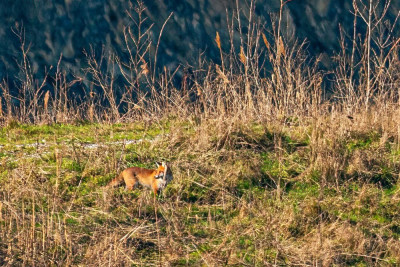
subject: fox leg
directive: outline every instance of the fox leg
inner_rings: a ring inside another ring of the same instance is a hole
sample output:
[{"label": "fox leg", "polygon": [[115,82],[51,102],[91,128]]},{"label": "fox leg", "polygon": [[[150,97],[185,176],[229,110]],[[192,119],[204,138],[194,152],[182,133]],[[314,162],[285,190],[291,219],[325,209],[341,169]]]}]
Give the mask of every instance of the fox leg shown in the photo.
[{"label": "fox leg", "polygon": [[157,196],[157,192],[158,190],[157,185],[153,183],[152,186],[153,191],[155,196]]},{"label": "fox leg", "polygon": [[126,185],[125,187],[125,191],[129,191],[127,190],[132,191],[134,187],[134,186],[135,185]]},{"label": "fox leg", "polygon": [[129,180],[125,180],[125,190],[133,190],[135,186],[138,182],[137,179],[131,179]]}]

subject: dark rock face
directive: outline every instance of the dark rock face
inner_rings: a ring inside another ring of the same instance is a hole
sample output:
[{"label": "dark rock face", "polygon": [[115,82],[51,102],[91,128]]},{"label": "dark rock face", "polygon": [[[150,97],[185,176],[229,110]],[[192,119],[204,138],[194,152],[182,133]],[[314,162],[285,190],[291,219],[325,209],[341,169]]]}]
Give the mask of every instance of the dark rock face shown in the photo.
[{"label": "dark rock face", "polygon": [[[43,71],[45,67],[56,65],[61,53],[63,57],[63,67],[79,74],[86,61],[83,50],[89,50],[91,46],[98,51],[104,47],[118,52],[125,52],[123,34],[124,25],[133,25],[126,12],[130,5],[127,0],[1,0],[0,8],[0,79],[6,78],[12,81],[18,74],[18,63],[21,58],[18,39],[12,32],[12,28],[23,26],[26,34],[26,42],[31,44],[29,54],[34,70]],[[174,14],[166,26],[161,41],[158,57],[159,66],[175,67],[180,63],[196,64],[196,60],[201,52],[210,59],[219,62],[219,52],[214,41],[216,31],[220,32],[223,48],[229,50],[227,22],[227,15],[231,16],[236,7],[236,1],[230,0],[213,1],[209,0],[193,0],[181,1],[147,0],[143,2],[147,7],[146,14],[149,18],[147,25],[154,22],[152,42],[157,43],[158,34],[164,22],[172,11]],[[350,32],[353,27],[352,2],[347,0],[294,0],[287,3],[284,14],[284,25],[300,39],[308,38],[310,54],[326,53],[329,57],[338,48],[339,23]],[[270,23],[270,14],[279,11],[280,0],[260,0],[256,3],[255,14],[264,20],[267,28]],[[389,13],[393,18],[400,9],[400,1],[393,1]],[[238,1],[244,20],[249,8],[249,3],[245,1]]]}]

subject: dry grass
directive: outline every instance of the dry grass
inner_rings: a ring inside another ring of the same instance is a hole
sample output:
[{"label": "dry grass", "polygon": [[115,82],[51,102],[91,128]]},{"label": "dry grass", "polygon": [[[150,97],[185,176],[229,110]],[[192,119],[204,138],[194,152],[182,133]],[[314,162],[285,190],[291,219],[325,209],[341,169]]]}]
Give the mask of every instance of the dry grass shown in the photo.
[{"label": "dry grass", "polygon": [[[30,68],[22,31],[18,31],[23,51],[22,70],[24,74],[17,97],[10,91],[6,82],[0,83],[0,121],[2,125],[0,143],[0,265],[8,265],[226,265],[355,265],[362,266],[400,264],[399,188],[400,121],[398,36],[389,35],[386,49],[378,50],[373,44],[376,27],[372,27],[363,39],[352,39],[353,48],[348,51],[344,40],[334,79],[335,89],[331,98],[324,97],[323,83],[324,75],[318,68],[318,60],[309,59],[303,44],[284,35],[281,29],[281,14],[268,33],[254,18],[254,4],[250,6],[249,20],[243,22],[239,11],[231,17],[230,40],[223,40],[217,32],[215,40],[221,56],[221,64],[205,64],[192,71],[184,71],[181,87],[174,86],[174,77],[180,70],[156,72],[156,53],[152,55],[150,32],[143,22],[144,6],[140,4],[131,15],[142,34],[137,38],[128,26],[124,34],[128,57],[105,53],[98,59],[93,51],[88,52],[88,75],[67,80],[68,75],[58,67],[54,77],[37,82]],[[156,202],[148,191],[105,190],[103,186],[123,167],[135,165],[151,167],[153,161],[163,159],[170,161],[175,178]],[[81,82],[90,83],[90,89],[78,104],[70,98],[69,90]],[[234,28],[247,23],[248,34],[235,36]],[[354,5],[355,14],[366,17],[365,10]],[[125,145],[126,140],[140,138],[144,141]],[[117,77],[124,80],[123,87],[117,82]],[[88,142],[102,145],[89,147]]]},{"label": "dry grass", "polygon": [[[337,119],[316,121],[315,129],[300,125],[281,128],[277,125],[249,125],[243,122],[224,126],[217,120],[210,120],[199,125],[170,120],[169,134],[158,139],[128,146],[109,144],[91,149],[80,144],[76,136],[75,145],[59,136],[54,140],[41,134],[40,126],[36,126],[38,134],[31,137],[33,141],[38,137],[48,140],[48,146],[40,151],[16,148],[10,144],[7,156],[3,157],[1,180],[2,265],[78,265],[124,265],[128,264],[155,265],[199,264],[214,265],[256,265],[283,264],[324,265],[362,263],[370,265],[399,262],[398,217],[399,193],[397,180],[400,169],[399,161],[392,157],[396,145],[383,135],[373,135],[376,125],[366,131],[355,131],[349,122],[346,127]],[[150,191],[125,192],[121,189],[106,190],[103,186],[116,174],[118,168],[144,163],[151,165],[154,159],[169,158],[174,174],[174,179],[162,196],[154,203]],[[122,125],[121,129],[103,133],[96,142],[130,129]],[[78,135],[81,128],[76,126],[67,132]],[[9,129],[9,136],[24,128]]]}]

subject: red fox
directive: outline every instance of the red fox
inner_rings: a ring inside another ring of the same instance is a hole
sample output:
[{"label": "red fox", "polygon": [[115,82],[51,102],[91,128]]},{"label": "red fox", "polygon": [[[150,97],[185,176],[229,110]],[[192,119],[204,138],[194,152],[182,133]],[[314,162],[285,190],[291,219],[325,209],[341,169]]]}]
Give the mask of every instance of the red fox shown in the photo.
[{"label": "red fox", "polygon": [[145,187],[152,189],[155,195],[157,195],[157,192],[160,191],[166,187],[167,183],[171,181],[173,177],[170,168],[168,168],[165,162],[159,163],[156,162],[157,169],[147,169],[138,167],[134,167],[128,168],[124,170],[114,179],[106,187],[112,187],[116,186],[120,184],[124,181],[126,190],[133,190],[134,187],[139,184]]}]

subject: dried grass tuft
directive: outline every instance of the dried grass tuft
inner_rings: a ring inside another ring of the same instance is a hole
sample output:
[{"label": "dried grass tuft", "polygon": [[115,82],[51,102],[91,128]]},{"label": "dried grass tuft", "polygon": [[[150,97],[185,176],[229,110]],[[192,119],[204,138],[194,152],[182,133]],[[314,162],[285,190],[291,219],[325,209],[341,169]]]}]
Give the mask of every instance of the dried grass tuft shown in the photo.
[{"label": "dried grass tuft", "polygon": [[50,91],[47,91],[44,97],[44,109],[47,114],[48,112],[48,104],[50,95]]},{"label": "dried grass tuft", "polygon": [[217,30],[216,35],[215,41],[216,43],[218,48],[221,50],[221,43],[220,36]]}]

